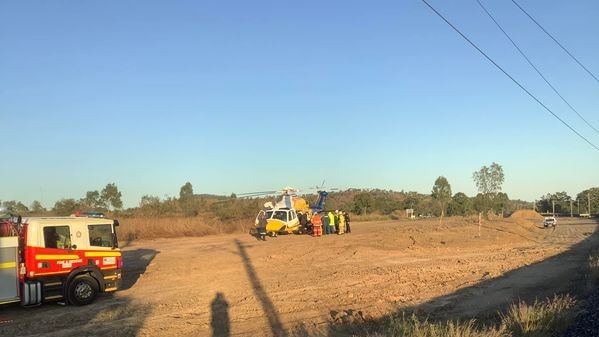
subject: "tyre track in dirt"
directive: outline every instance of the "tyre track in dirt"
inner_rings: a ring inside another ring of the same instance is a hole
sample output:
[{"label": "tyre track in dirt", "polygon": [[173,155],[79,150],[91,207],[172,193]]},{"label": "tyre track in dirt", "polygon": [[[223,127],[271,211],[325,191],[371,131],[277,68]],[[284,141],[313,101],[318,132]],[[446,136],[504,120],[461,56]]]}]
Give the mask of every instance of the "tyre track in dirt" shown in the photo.
[{"label": "tyre track in dirt", "polygon": [[[553,291],[551,285],[541,285],[553,275],[531,275],[525,271],[526,267],[565,252],[573,245],[587,238],[595,230],[596,224],[571,225],[563,224],[551,233],[532,222],[503,220],[485,222],[479,238],[478,225],[467,220],[450,218],[440,229],[437,220],[354,223],[351,234],[326,236],[319,238],[293,235],[281,236],[260,242],[247,235],[234,234],[200,238],[176,238],[133,242],[124,252],[140,252],[124,266],[129,288],[81,309],[84,314],[70,324],[55,322],[56,314],[68,321],[76,308],[47,305],[31,312],[26,318],[20,319],[24,309],[11,307],[0,314],[18,321],[10,325],[0,325],[0,333],[51,333],[57,336],[80,336],[75,332],[84,330],[88,336],[118,335],[130,336],[211,336],[215,327],[214,316],[220,312],[220,319],[231,336],[289,336],[293,329],[320,330],[338,318],[332,313],[351,310],[370,317],[379,317],[402,308],[415,308],[437,315],[456,317],[494,309],[523,290],[543,294]],[[581,257],[585,249],[579,248],[571,253],[573,261]],[[477,296],[487,296],[489,301],[475,304]],[[564,266],[549,264],[548,269],[564,270]],[[214,305],[218,298],[223,310],[217,312]],[[556,282],[557,289],[564,282]]]}]

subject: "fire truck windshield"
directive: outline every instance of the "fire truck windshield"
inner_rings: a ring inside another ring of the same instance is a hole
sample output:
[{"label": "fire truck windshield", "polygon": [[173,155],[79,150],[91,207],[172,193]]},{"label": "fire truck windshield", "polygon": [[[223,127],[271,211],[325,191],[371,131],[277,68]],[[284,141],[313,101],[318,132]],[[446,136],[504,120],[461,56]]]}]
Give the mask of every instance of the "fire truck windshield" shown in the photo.
[{"label": "fire truck windshield", "polygon": [[90,246],[103,247],[112,247],[114,243],[113,241],[112,228],[112,224],[101,224],[97,225],[88,225],[89,237],[90,243],[89,241]]}]

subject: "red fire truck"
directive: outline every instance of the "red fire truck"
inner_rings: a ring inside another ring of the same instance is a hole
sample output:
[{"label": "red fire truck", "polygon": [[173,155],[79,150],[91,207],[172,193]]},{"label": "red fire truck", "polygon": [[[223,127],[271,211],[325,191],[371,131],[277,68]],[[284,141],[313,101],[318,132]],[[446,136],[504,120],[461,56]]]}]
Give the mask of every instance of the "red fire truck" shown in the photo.
[{"label": "red fire truck", "polygon": [[77,305],[84,305],[92,303],[100,292],[111,292],[118,289],[121,281],[122,259],[116,235],[116,227],[119,221],[102,218],[70,216],[72,217],[45,217],[29,218],[13,217],[9,219],[0,220],[0,304],[20,301],[23,306],[31,306],[50,301],[62,301]]}]

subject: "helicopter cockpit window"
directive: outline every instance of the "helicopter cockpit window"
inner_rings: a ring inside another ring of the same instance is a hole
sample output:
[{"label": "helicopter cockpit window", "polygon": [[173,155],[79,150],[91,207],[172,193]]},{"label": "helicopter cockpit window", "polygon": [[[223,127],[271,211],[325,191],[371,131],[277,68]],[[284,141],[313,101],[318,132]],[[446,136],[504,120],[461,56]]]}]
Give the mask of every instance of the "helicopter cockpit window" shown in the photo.
[{"label": "helicopter cockpit window", "polygon": [[273,219],[275,219],[283,221],[287,221],[287,212],[285,211],[275,211],[273,217]]},{"label": "helicopter cockpit window", "polygon": [[290,212],[290,220],[292,220],[296,219],[296,215],[295,212]]},{"label": "helicopter cockpit window", "polygon": [[273,215],[273,211],[267,211],[266,214],[266,219],[271,219]]}]

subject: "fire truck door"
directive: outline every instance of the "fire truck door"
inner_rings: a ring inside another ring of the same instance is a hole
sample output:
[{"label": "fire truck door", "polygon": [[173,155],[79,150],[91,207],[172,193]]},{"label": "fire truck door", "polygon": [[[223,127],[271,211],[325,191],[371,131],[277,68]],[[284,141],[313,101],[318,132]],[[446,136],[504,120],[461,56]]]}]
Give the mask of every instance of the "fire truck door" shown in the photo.
[{"label": "fire truck door", "polygon": [[7,302],[12,302],[18,300],[18,262],[17,258],[18,246],[18,237],[0,237],[0,303]]}]

